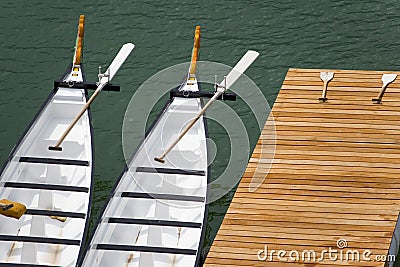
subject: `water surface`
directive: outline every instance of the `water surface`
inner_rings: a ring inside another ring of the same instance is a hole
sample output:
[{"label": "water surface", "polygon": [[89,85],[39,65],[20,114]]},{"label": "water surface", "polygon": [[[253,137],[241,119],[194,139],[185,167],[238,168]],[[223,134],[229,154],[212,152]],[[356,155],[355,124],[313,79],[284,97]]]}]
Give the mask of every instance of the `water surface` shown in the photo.
[{"label": "water surface", "polygon": [[[122,84],[122,93],[103,93],[92,106],[95,148],[95,188],[93,204],[92,225],[99,215],[98,212],[107,198],[116,179],[123,168],[124,160],[121,145],[121,136],[123,116],[130,98],[138,87],[150,76],[169,66],[188,61],[191,53],[195,25],[202,26],[201,59],[233,65],[247,49],[258,50],[261,55],[247,73],[259,87],[272,106],[288,68],[322,68],[398,70],[400,34],[400,2],[394,0],[382,1],[309,1],[305,0],[289,1],[231,1],[227,0],[213,1],[130,1],[100,0],[72,1],[20,1],[1,0],[0,5],[0,124],[0,163],[4,161],[15,143],[51,89],[53,80],[58,78],[72,59],[77,23],[80,13],[86,16],[84,55],[85,67],[89,81],[95,81],[99,63],[106,67],[123,42],[134,42],[136,46],[134,53],[116,76],[115,83]],[[210,245],[217,231],[231,199],[231,194],[210,205],[205,250]],[[219,125],[210,125],[211,137],[221,149],[212,168],[213,175],[220,173],[225,167],[225,134]],[[242,115],[247,111],[238,102],[228,104]],[[258,139],[255,130],[250,140],[253,147]]]}]

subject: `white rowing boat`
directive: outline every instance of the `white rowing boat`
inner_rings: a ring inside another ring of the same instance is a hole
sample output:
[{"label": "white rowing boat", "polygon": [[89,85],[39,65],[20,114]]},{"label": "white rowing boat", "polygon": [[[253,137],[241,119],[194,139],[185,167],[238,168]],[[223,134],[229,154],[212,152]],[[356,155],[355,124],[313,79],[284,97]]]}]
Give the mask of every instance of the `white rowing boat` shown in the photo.
[{"label": "white rowing boat", "polygon": [[[11,205],[0,210],[0,266],[75,266],[85,238],[88,226],[90,211],[92,191],[93,163],[93,150],[91,116],[88,106],[88,88],[99,88],[96,84],[86,84],[81,62],[81,57],[84,17],[81,15],[73,63],[59,82],[55,82],[55,87],[34,118],[24,134],[12,151],[6,163],[1,171],[0,182],[0,198],[2,203]],[[62,135],[63,148],[53,150],[47,149],[59,141]],[[74,125],[70,123],[82,112]],[[103,88],[112,77],[108,77]],[[18,207],[28,208],[14,211]],[[109,86],[108,90],[117,88]],[[65,131],[72,125],[71,130]],[[65,136],[61,134],[68,132]]]},{"label": "white rowing boat", "polygon": [[90,267],[94,266],[177,267],[189,267],[198,266],[206,228],[207,212],[207,185],[210,174],[207,162],[207,148],[206,144],[207,132],[206,120],[204,110],[227,89],[254,60],[259,53],[253,52],[246,56],[246,62],[241,61],[228,76],[230,80],[222,82],[211,100],[205,107],[199,97],[192,98],[188,95],[202,96],[196,76],[196,67],[200,36],[200,27],[196,31],[192,60],[187,77],[174,96],[168,102],[119,178],[98,222],[85,255],[80,261],[79,266]]}]

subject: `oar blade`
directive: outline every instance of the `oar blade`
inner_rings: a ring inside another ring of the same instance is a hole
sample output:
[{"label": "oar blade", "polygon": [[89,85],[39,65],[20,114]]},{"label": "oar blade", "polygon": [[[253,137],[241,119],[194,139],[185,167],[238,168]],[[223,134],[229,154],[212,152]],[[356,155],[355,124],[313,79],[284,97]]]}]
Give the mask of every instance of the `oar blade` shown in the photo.
[{"label": "oar blade", "polygon": [[127,43],[122,46],[122,47],[110,65],[105,73],[105,74],[109,75],[107,77],[105,76],[101,79],[100,83],[104,83],[105,84],[112,80],[120,68],[132,51],[134,49],[135,45],[132,43]]},{"label": "oar blade", "polygon": [[219,85],[225,87],[226,90],[230,88],[248,68],[257,58],[259,55],[259,53],[255,51],[251,50],[250,50],[246,52],[246,53],[230,72],[228,74],[224,80]]},{"label": "oar blade", "polygon": [[334,75],[334,72],[321,72],[320,75],[321,80],[325,82],[328,82],[333,79]]},{"label": "oar blade", "polygon": [[397,78],[397,74],[383,74],[382,77],[382,79],[381,79],[384,85],[387,85],[392,82]]},{"label": "oar blade", "polygon": [[2,208],[0,208],[0,215],[13,218],[18,219],[25,213],[27,209],[26,206],[20,203],[11,201],[6,199],[1,199],[0,202],[0,206],[2,207],[6,207],[6,209]]}]

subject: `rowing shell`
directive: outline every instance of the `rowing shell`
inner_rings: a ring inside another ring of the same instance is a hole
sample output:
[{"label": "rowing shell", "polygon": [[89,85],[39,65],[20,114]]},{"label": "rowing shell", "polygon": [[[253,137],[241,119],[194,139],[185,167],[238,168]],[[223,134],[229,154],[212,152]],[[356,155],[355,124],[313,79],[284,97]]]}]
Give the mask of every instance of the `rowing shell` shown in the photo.
[{"label": "rowing shell", "polygon": [[[104,209],[84,258],[80,260],[80,266],[131,266],[150,267],[159,266],[182,267],[198,266],[200,258],[200,253],[204,237],[207,208],[206,200],[209,171],[207,163],[207,149],[206,145],[207,131],[205,117],[201,116],[199,120],[170,152],[164,163],[154,161],[155,157],[160,155],[168,144],[178,137],[181,131],[201,110],[203,106],[202,100],[198,98],[175,97],[168,101],[163,110],[147,134],[144,140],[120,176]],[[180,91],[197,92],[199,88],[195,73],[201,29],[197,26],[191,65],[186,82],[179,87]]]},{"label": "rowing shell", "polygon": [[[79,111],[86,103],[88,96],[86,89],[63,87],[55,87],[44,103],[11,153],[1,172],[0,181],[0,199],[7,199],[24,204],[27,208],[26,213],[18,220],[0,215],[0,266],[75,266],[87,228],[91,202],[93,165],[92,134],[91,117],[90,110],[86,111],[64,142],[64,150],[59,152],[49,151],[48,147],[54,144]],[[63,82],[79,84],[85,82],[81,64],[71,66],[62,78]]]},{"label": "rowing shell", "polygon": [[216,84],[216,93],[204,107],[201,98],[189,98],[189,95],[201,95],[196,77],[196,67],[200,37],[200,27],[196,27],[192,59],[186,81],[176,90],[181,91],[169,100],[119,178],[97,224],[96,229],[84,256],[80,258],[78,266],[84,267],[99,266],[150,267],[196,267],[200,265],[201,251],[205,235],[208,205],[207,204],[207,187],[210,175],[207,159],[207,148],[206,141],[208,136],[206,123],[205,110],[234,83],[260,54],[251,50],[246,53],[220,84]]},{"label": "rowing shell", "polygon": [[[2,266],[6,263],[25,263],[43,265],[74,266],[84,235],[90,205],[91,193],[93,156],[92,145],[92,132],[90,111],[86,112],[65,141],[65,149],[61,152],[54,152],[47,150],[48,146],[53,144],[81,108],[85,105],[87,98],[87,93],[86,89],[68,88],[55,88],[37,114],[25,134],[12,152],[2,172],[0,180],[0,199],[8,199],[25,204],[28,209],[25,215],[19,220],[2,216],[0,220],[0,261]],[[80,68],[79,76],[74,79],[83,81],[83,76]]]},{"label": "rowing shell", "polygon": [[[177,97],[168,102],[142,144],[122,174],[102,215],[84,260],[82,266],[166,266],[183,267],[196,266],[199,259],[207,208],[206,202],[207,182],[209,175],[207,164],[207,149],[206,144],[207,130],[203,116],[171,152],[164,164],[155,162],[153,158],[161,154],[163,149],[169,142],[177,137],[180,131],[202,108],[202,100],[195,98],[189,98]],[[198,91],[197,81],[195,77],[191,77],[182,89],[188,91]]]}]

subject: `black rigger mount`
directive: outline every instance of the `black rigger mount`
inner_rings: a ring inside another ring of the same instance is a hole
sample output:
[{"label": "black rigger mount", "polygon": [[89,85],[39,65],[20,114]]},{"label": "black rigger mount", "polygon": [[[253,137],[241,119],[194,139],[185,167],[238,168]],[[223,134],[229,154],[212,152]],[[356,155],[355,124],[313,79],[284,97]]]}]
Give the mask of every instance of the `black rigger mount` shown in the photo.
[{"label": "black rigger mount", "polygon": [[[206,91],[180,91],[177,89],[172,89],[170,92],[170,98],[176,97],[191,98],[201,98],[199,97],[207,98],[211,98],[213,97],[215,93],[214,92]],[[236,100],[237,95],[234,93],[228,93],[224,92],[219,98],[216,99],[221,100],[237,101]]]},{"label": "black rigger mount", "polygon": [[[60,87],[69,88],[85,89],[90,90],[96,90],[98,86],[98,84],[97,83],[81,82],[74,83],[61,81],[54,81],[54,88],[56,89]],[[103,89],[103,90],[110,91],[114,91],[119,92],[120,90],[120,86],[118,85],[110,84],[106,84]]]}]

